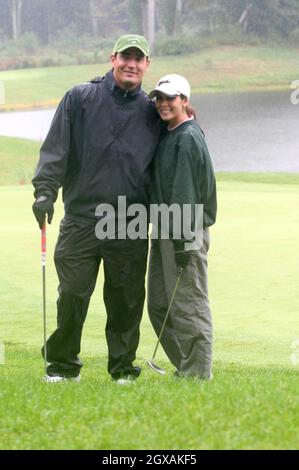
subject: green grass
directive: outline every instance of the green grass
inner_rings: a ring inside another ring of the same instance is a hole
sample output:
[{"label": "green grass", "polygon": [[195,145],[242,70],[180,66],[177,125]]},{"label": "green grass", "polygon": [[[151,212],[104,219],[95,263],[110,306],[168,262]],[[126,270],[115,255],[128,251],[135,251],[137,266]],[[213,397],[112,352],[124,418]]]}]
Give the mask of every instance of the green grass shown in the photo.
[{"label": "green grass", "polygon": [[241,173],[233,172],[217,172],[217,182],[227,181],[238,182],[256,183],[283,184],[299,184],[299,173],[278,173],[272,172],[258,173],[253,173],[239,172]]},{"label": "green grass", "polygon": [[[166,73],[175,72],[186,76],[190,81],[193,93],[202,92],[289,89],[291,81],[298,79],[299,57],[298,48],[287,48],[281,47],[273,48],[261,46],[257,47],[240,47],[224,46],[213,49],[206,49],[199,53],[180,56],[160,57],[154,57],[149,70],[144,79],[144,86],[146,90],[150,90],[159,78]],[[75,85],[98,75],[103,75],[110,67],[109,62],[105,64],[96,64],[76,66],[41,68],[0,72],[0,80],[4,82],[6,93],[6,104],[1,108],[10,109],[37,106],[53,106],[60,100],[65,91]]]},{"label": "green grass", "polygon": [[35,169],[39,152],[40,143],[24,139],[5,137],[0,137],[0,185],[27,184],[30,182]]},{"label": "green grass", "polygon": [[[29,184],[32,178],[36,165],[41,144],[37,142],[26,139],[0,136],[0,186],[5,185],[20,185]],[[299,184],[299,174],[281,173],[239,173],[219,172],[217,175],[217,182],[225,181],[270,183],[285,184]]]},{"label": "green grass", "polygon": [[87,360],[84,381],[79,384],[59,384],[47,386],[40,381],[38,361],[32,352],[15,349],[10,352],[8,359],[14,367],[14,375],[4,375],[5,385],[1,392],[0,410],[6,417],[1,434],[2,448],[21,449],[205,449],[298,448],[298,403],[295,398],[297,393],[298,379],[296,372],[273,368],[263,368],[217,364],[215,382],[199,384],[193,381],[177,382],[170,377],[162,378],[147,370],[136,385],[125,388],[118,387],[106,378],[104,368],[95,358]]},{"label": "green grass", "polygon": [[[298,365],[291,363],[292,342],[299,339],[298,312],[299,192],[298,179],[284,175],[248,175],[246,181],[240,181],[237,176],[221,174],[218,182],[219,214],[217,223],[211,230],[211,246],[209,258],[209,274],[210,296],[215,328],[214,353],[214,378],[211,383],[177,382],[172,378],[172,368],[160,348],[156,359],[167,371],[166,377],[159,376],[145,366],[145,360],[151,357],[156,340],[145,311],[141,331],[141,339],[136,362],[143,366],[143,373],[135,386],[124,388],[112,384],[106,371],[105,312],[102,297],[103,276],[101,271],[84,330],[81,356],[84,365],[81,384],[42,384],[43,365],[40,353],[42,338],[41,273],[39,247],[39,231],[31,213],[32,193],[30,186],[0,186],[1,234],[0,257],[1,261],[0,280],[1,313],[0,322],[0,337],[5,343],[6,363],[0,366],[0,449],[294,449],[299,449],[298,436],[299,430]],[[55,305],[57,281],[52,257],[62,210],[61,204],[57,204],[53,223],[48,230],[47,295],[48,331],[52,331],[55,325]]]}]

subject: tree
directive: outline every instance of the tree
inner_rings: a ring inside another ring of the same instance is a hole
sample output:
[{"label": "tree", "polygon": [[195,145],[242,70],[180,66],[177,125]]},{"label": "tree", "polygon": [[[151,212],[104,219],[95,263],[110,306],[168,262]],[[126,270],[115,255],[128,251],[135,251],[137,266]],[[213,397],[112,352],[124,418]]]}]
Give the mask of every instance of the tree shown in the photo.
[{"label": "tree", "polygon": [[98,23],[97,12],[98,12],[97,8],[98,6],[96,1],[94,0],[89,0],[89,4],[90,16],[92,31],[92,32],[95,37],[98,33]]},{"label": "tree", "polygon": [[159,5],[159,16],[161,19],[161,23],[164,28],[167,35],[168,36],[173,36],[175,31],[176,15],[177,0],[160,0]]},{"label": "tree", "polygon": [[174,27],[174,34],[176,35],[181,33],[182,25],[182,0],[176,0],[175,16]]},{"label": "tree", "polygon": [[[129,8],[129,0],[88,0],[88,6],[89,20],[88,22],[91,26],[92,35],[103,37],[115,36],[115,31],[120,30],[127,30],[128,24],[127,12]],[[86,2],[79,1],[81,4]]]},{"label": "tree", "polygon": [[23,0],[10,0],[10,9],[12,21],[13,37],[14,40],[16,41],[19,37],[21,33],[21,13],[23,2]]},{"label": "tree", "polygon": [[151,48],[155,47],[154,46],[155,40],[155,9],[156,5],[155,4],[155,0],[148,0],[147,24],[148,36],[148,41]]},{"label": "tree", "polygon": [[247,31],[248,23],[248,15],[253,4],[250,2],[251,3],[247,3],[245,8],[242,13],[238,21],[241,26],[243,31],[245,32]]},{"label": "tree", "polygon": [[92,35],[100,40],[104,38],[115,38],[119,35],[129,32],[145,35],[153,48],[157,33],[162,32],[171,38],[186,32],[196,35],[217,35],[220,40],[224,31],[228,37],[231,26],[235,32],[237,25],[244,34],[250,34],[263,38],[272,37],[288,39],[299,36],[299,0],[88,0],[84,2],[76,0],[0,0],[0,37],[18,40],[21,34],[28,32],[33,32],[42,44],[52,43],[56,37],[68,38],[72,46],[72,37],[78,38],[79,44],[81,36]]},{"label": "tree", "polygon": [[299,4],[298,0],[252,0],[246,2],[244,13],[246,21],[245,30],[250,33],[253,33],[261,37],[267,37],[270,35],[287,38],[292,30],[299,26]]},{"label": "tree", "polygon": [[144,34],[144,27],[143,29],[144,17],[143,13],[144,7],[144,2],[139,0],[128,0],[128,5],[129,21],[130,31],[133,33],[140,34]]}]

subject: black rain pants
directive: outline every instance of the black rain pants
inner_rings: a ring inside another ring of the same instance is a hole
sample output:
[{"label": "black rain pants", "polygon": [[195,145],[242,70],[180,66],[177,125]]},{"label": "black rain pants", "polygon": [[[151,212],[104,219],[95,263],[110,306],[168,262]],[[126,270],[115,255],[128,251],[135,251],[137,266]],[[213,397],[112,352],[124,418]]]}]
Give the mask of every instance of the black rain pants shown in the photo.
[{"label": "black rain pants", "polygon": [[82,330],[86,316],[91,296],[94,290],[101,260],[104,264],[104,300],[107,312],[106,335],[108,347],[108,372],[116,379],[125,374],[139,375],[140,369],[134,368],[132,364],[135,358],[140,336],[139,328],[142,316],[145,294],[145,277],[147,258],[148,240],[99,240],[95,235],[95,226],[64,218],[61,222],[59,235],[55,251],[54,259],[59,280],[57,308],[57,328],[47,341],[47,360],[49,364],[47,371],[49,375],[58,375],[66,377],[74,377],[78,375],[83,364],[78,357],[80,350]]}]

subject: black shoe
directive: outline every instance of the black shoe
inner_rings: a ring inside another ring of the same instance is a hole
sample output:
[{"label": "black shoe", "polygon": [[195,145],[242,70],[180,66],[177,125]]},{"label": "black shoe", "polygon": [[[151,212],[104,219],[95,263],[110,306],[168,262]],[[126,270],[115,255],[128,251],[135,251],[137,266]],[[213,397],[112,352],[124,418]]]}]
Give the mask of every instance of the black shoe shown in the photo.
[{"label": "black shoe", "polygon": [[141,370],[141,368],[137,366],[127,366],[112,374],[112,380],[117,381],[118,379],[122,379],[125,377],[129,376],[135,379],[140,376]]},{"label": "black shoe", "polygon": [[182,379],[183,377],[183,375],[177,370],[176,370],[173,375],[174,375],[174,378],[177,379]]}]

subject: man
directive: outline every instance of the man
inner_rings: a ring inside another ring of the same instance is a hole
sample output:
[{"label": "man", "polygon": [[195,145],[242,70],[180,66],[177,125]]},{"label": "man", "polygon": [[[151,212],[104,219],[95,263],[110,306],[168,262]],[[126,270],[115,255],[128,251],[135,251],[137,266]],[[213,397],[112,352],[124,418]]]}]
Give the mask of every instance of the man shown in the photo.
[{"label": "man", "polygon": [[33,205],[33,211],[41,229],[46,219],[51,223],[58,191],[62,186],[65,216],[61,222],[54,258],[59,280],[59,296],[57,304],[57,328],[47,341],[47,358],[48,364],[46,381],[53,382],[69,379],[79,380],[82,364],[79,357],[82,330],[90,299],[94,289],[100,264],[103,259],[105,277],[104,298],[107,313],[106,336],[108,347],[108,371],[118,383],[131,383],[140,373],[140,369],[133,366],[139,341],[139,329],[143,308],[145,292],[144,284],[147,256],[147,240],[134,240],[117,238],[100,240],[96,235],[95,228],[99,218],[95,215],[97,205],[110,204],[115,210],[117,219],[118,196],[127,196],[127,205],[136,203],[147,205],[149,201],[149,167],[159,139],[159,121],[157,113],[146,95],[141,89],[141,81],[149,66],[149,47],[145,38],[137,35],[126,35],[119,38],[111,55],[112,69],[103,77],[75,87],[66,93],[57,110],[47,137],[41,148],[40,158],[33,181],[35,201]]}]

